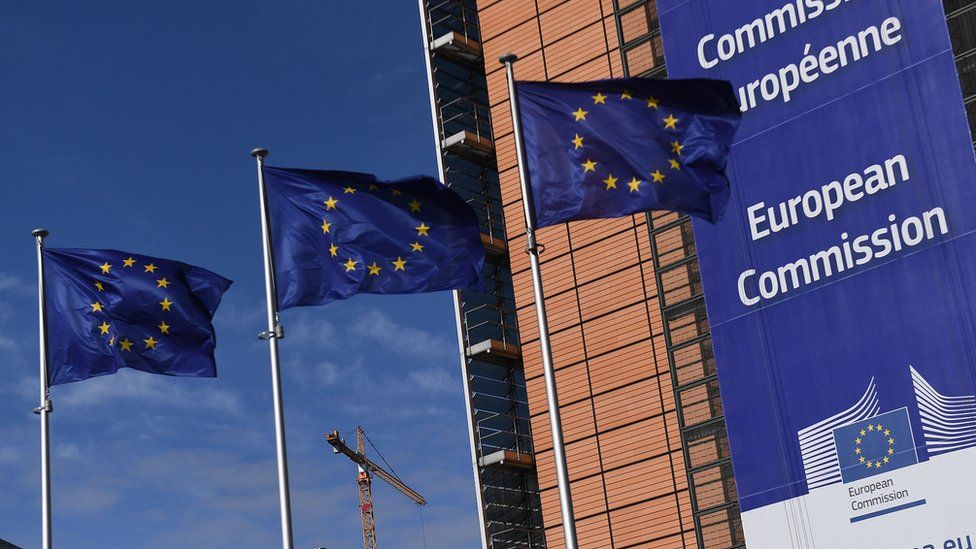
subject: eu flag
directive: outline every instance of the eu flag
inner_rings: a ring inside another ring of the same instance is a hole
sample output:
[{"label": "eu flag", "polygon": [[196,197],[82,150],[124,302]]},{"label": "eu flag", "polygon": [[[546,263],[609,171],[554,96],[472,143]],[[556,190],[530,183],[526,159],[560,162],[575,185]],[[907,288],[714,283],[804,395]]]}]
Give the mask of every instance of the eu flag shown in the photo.
[{"label": "eu flag", "polygon": [[381,181],[371,174],[264,167],[270,221],[278,306],[280,310],[296,306],[319,305],[361,293],[390,294],[418,293],[450,289],[481,289],[484,254],[478,218],[472,209],[453,191],[431,177],[422,176],[392,181]]},{"label": "eu flag", "polygon": [[223,294],[232,282],[205,269],[174,261],[113,250],[62,249],[46,248],[43,252],[46,311],[48,330],[49,385],[56,385],[114,373],[125,367],[152,373],[176,376],[215,377],[215,335],[211,320]]},{"label": "eu flag", "polygon": [[538,228],[572,220],[617,217],[648,210],[669,210],[697,216],[713,222],[720,220],[729,198],[731,184],[723,172],[741,114],[730,83],[710,80],[668,80],[633,78],[574,83],[517,82],[528,174],[533,194]]},{"label": "eu flag", "polygon": [[843,482],[848,483],[916,464],[918,460],[907,409],[901,408],[835,429],[833,433]]}]

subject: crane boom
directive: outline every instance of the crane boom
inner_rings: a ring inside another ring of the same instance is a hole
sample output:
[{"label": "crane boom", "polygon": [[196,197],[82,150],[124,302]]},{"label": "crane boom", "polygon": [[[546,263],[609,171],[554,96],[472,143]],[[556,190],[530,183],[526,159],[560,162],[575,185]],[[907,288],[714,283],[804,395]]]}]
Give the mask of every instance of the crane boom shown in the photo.
[{"label": "crane boom", "polygon": [[409,498],[417,504],[423,506],[427,503],[424,497],[414,490],[409,487],[396,477],[368,458],[364,455],[349,447],[341,438],[338,430],[326,435],[326,441],[331,445],[339,452],[345,455],[364,469],[382,479]]}]

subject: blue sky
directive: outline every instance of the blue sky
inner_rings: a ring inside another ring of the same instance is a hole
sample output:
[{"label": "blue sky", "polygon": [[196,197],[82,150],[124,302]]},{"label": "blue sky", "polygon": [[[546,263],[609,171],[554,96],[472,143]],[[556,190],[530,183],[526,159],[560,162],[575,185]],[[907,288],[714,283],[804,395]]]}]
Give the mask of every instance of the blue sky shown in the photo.
[{"label": "blue sky", "polygon": [[[1,104],[0,159],[4,197],[0,222],[0,537],[25,547],[38,547],[40,527],[37,402],[36,263],[30,231],[39,225],[50,229],[49,246],[113,248],[180,260],[209,268],[236,281],[216,314],[218,379],[166,378],[131,371],[53,388],[52,445],[55,542],[64,547],[273,547],[279,535],[269,366],[266,346],[255,337],[263,327],[263,282],[255,168],[248,151],[259,145],[271,149],[270,165],[369,171],[386,178],[436,171],[417,5],[413,2],[341,2],[334,0],[175,2],[1,2],[0,27]],[[423,513],[428,547],[478,547],[477,518],[450,295],[442,293],[416,296],[362,296],[326,307],[284,311],[282,357],[296,547],[355,548],[360,542],[355,466],[330,452],[323,434],[336,428],[348,433],[361,423],[401,477],[431,501]],[[419,511],[405,498],[378,480],[374,485],[379,539],[386,548],[424,548]]]}]

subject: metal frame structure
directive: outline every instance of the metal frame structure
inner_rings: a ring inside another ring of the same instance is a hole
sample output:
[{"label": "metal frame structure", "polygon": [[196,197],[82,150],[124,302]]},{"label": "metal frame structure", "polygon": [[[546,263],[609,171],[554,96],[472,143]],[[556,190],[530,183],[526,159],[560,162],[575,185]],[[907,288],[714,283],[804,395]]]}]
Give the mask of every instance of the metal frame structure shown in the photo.
[{"label": "metal frame structure", "polygon": [[971,132],[976,130],[976,0],[942,0],[946,11],[948,27],[961,84],[964,102]]},{"label": "metal frame structure", "polygon": [[[658,212],[647,214],[652,259],[674,396],[698,549],[744,549],[745,544],[713,351],[690,217],[671,213]],[[664,56],[655,0],[624,1],[614,0],[613,5],[625,76],[629,76],[635,67],[643,77],[665,77]]]},{"label": "metal frame structure", "polygon": [[458,291],[454,293],[461,366],[483,547],[487,549],[542,548],[546,546],[519,342],[519,336],[487,92],[486,76],[475,0],[418,0],[423,36],[440,179],[457,191],[478,213],[487,253],[484,293]]}]

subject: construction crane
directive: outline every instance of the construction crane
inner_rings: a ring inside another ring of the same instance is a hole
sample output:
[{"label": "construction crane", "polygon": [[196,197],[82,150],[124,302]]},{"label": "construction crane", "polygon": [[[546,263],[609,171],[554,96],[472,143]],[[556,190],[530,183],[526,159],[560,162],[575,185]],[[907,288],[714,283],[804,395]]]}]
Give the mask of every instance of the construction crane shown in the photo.
[{"label": "construction crane", "polygon": [[426,500],[418,493],[406,485],[394,474],[387,471],[366,457],[364,441],[365,436],[362,428],[357,426],[357,447],[355,451],[342,440],[338,430],[326,435],[326,440],[334,449],[334,453],[340,453],[345,455],[358,465],[358,473],[357,480],[361,510],[361,518],[364,549],[376,549],[376,534],[371,487],[371,475],[377,476],[408,497],[419,506],[426,505]]}]

